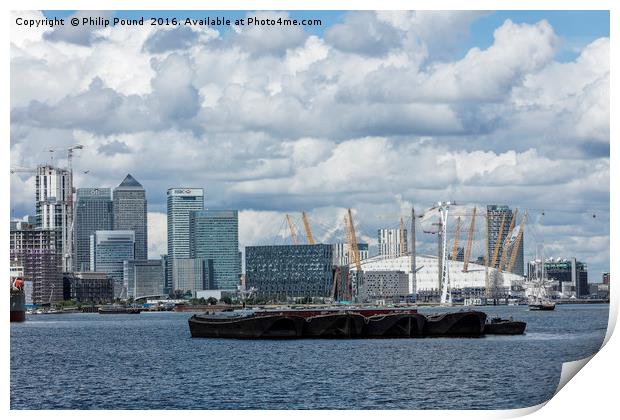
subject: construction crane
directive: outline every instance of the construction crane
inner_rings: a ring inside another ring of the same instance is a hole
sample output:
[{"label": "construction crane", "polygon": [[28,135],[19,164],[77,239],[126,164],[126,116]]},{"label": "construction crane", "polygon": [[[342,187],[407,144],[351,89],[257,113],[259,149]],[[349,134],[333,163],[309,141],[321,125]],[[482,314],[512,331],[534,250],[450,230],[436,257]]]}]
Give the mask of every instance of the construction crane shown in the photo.
[{"label": "construction crane", "polygon": [[516,208],[512,214],[512,218],[509,229],[503,244],[502,249],[502,255],[500,259],[499,272],[502,272],[507,262],[508,254],[508,250],[512,234],[516,221],[517,214],[518,210]]},{"label": "construction crane", "polygon": [[527,221],[527,212],[526,210],[522,218],[522,219],[517,236],[514,243],[512,247],[512,251],[507,269],[505,270],[508,272],[512,272],[512,270],[516,261],[518,250],[520,246],[523,236],[523,232],[525,224]]},{"label": "construction crane", "polygon": [[291,218],[289,214],[286,214],[286,218],[290,231],[292,239],[294,245],[298,245],[298,239],[297,234],[295,229]]},{"label": "construction crane", "polygon": [[458,252],[458,248],[460,236],[460,226],[461,218],[460,216],[456,218],[455,237],[452,252],[452,261],[456,261],[457,260]]},{"label": "construction crane", "polygon": [[504,214],[502,217],[502,219],[498,233],[498,234],[495,240],[495,244],[494,249],[491,260],[490,267],[496,268],[495,267],[495,266],[497,259],[501,242],[501,238],[504,228],[506,215]]},{"label": "construction crane", "polygon": [[469,260],[471,256],[471,246],[472,244],[475,225],[476,207],[474,207],[470,224],[468,232],[467,242],[465,251],[464,255],[463,266],[462,272],[467,272]]},{"label": "construction crane", "polygon": [[302,218],[306,234],[306,236],[308,244],[312,245],[316,244],[312,234],[307,215],[305,212],[302,212]]}]

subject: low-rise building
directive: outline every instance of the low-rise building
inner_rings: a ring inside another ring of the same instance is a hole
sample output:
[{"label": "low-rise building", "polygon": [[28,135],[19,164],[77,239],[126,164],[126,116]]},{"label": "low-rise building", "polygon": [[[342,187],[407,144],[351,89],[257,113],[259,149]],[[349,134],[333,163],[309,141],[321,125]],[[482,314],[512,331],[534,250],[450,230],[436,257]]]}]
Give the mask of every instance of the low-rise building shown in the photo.
[{"label": "low-rise building", "polygon": [[282,301],[286,301],[295,298],[330,297],[333,285],[333,249],[331,245],[323,244],[309,245],[252,246],[245,247],[246,263],[246,288],[257,288],[256,296]]},{"label": "low-rise building", "polygon": [[100,272],[76,272],[74,273],[66,273],[64,276],[65,287],[64,287],[66,295],[64,300],[75,300],[81,303],[108,303],[113,301],[114,297],[114,279],[107,274]]},{"label": "low-rise building", "polygon": [[155,259],[153,260],[131,260],[123,262],[123,284],[127,291],[127,297],[136,299],[149,296],[159,296],[164,295],[165,271],[162,259]]},{"label": "low-rise building", "polygon": [[389,300],[403,300],[409,293],[409,278],[408,274],[402,271],[367,271],[363,273],[363,279],[359,288],[359,297],[361,301],[369,301],[382,299]]}]

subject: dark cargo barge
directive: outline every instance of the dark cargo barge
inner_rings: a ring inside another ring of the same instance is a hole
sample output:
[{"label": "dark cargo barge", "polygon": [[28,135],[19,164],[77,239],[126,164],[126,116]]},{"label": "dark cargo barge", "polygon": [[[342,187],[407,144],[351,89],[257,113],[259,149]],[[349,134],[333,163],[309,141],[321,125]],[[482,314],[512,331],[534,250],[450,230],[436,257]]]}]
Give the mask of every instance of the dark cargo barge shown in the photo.
[{"label": "dark cargo barge", "polygon": [[213,314],[194,315],[188,320],[191,336],[196,337],[256,339],[305,338],[403,338],[426,337],[480,337],[484,334],[505,333],[492,331],[492,327],[487,331],[485,327],[486,314],[478,311],[462,311],[426,316],[418,313],[416,309],[390,308],[331,308],[325,309],[243,310],[220,312]]}]

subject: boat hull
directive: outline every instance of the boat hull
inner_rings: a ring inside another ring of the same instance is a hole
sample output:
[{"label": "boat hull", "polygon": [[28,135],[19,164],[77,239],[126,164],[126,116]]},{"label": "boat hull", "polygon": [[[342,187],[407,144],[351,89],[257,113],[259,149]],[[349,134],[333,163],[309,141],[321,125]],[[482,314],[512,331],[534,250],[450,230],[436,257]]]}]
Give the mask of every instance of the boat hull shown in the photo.
[{"label": "boat hull", "polygon": [[551,311],[555,310],[555,303],[550,303],[552,304],[530,304],[529,306],[529,310],[534,311]]},{"label": "boat hull", "polygon": [[403,338],[420,337],[424,335],[424,326],[427,318],[420,314],[398,314],[376,315],[367,318],[364,328],[364,336],[371,338]]},{"label": "boat hull", "polygon": [[301,338],[303,331],[305,321],[303,317],[274,315],[234,318],[218,320],[208,317],[195,315],[188,319],[191,337],[216,338],[265,339],[274,339]]},{"label": "boat hull", "polygon": [[343,314],[329,314],[310,317],[305,319],[303,334],[304,337],[313,338],[354,338],[361,337],[364,331],[365,317],[357,313],[347,313]]},{"label": "boat hull", "polygon": [[486,314],[478,311],[460,311],[431,316],[428,316],[424,327],[425,336],[440,336],[473,337],[479,337],[483,335],[486,318]]},{"label": "boat hull", "polygon": [[10,298],[10,322],[25,322],[26,317],[25,294],[22,289],[18,291],[11,291]]}]

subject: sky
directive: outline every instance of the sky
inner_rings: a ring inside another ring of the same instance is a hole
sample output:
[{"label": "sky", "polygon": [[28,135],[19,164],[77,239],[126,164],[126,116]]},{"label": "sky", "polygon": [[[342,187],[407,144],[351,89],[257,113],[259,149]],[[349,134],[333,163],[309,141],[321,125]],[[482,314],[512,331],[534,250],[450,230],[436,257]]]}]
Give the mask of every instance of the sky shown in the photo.
[{"label": "sky", "polygon": [[[87,27],[27,28],[11,25],[11,165],[28,168],[53,159],[48,150],[83,144],[74,161],[76,187],[116,187],[129,172],[147,188],[150,256],[166,253],[166,189],[181,186],[205,188],[207,207],[240,209],[240,245],[291,243],[283,217],[290,212],[301,233],[300,211],[307,211],[315,236],[324,242],[343,241],[342,219],[346,208],[353,208],[359,238],[375,246],[378,227],[396,227],[413,205],[420,213],[438,200],[451,200],[480,212],[486,204],[506,204],[528,215],[525,232],[525,256],[531,259],[542,244],[545,256],[577,258],[589,264],[590,281],[600,281],[600,273],[609,270],[609,14],[605,12],[509,12],[386,12],[38,12],[14,12],[14,17],[91,16],[111,17],[214,16],[311,17],[323,20],[321,27]],[[11,176],[12,218],[34,213],[34,177],[24,173]],[[418,232],[418,251],[436,253],[436,237]],[[484,239],[479,218],[473,255],[482,255]],[[67,164],[63,152],[53,154],[55,164]],[[462,222],[462,238],[469,223]]]}]

